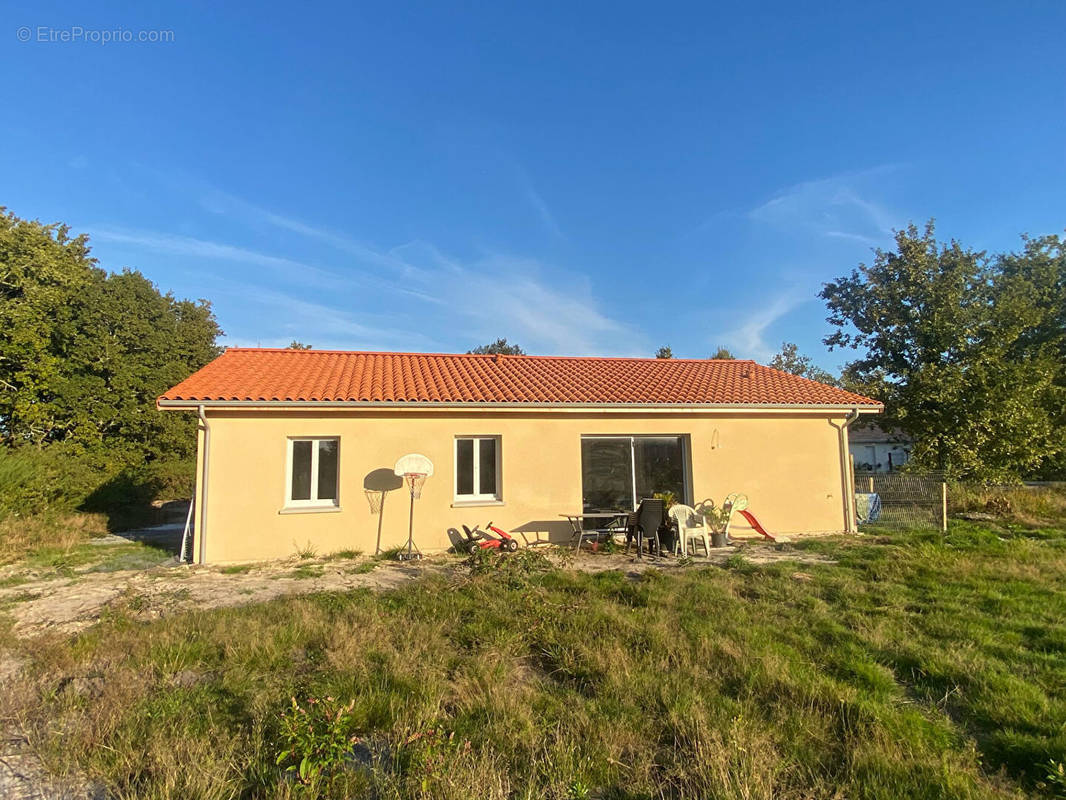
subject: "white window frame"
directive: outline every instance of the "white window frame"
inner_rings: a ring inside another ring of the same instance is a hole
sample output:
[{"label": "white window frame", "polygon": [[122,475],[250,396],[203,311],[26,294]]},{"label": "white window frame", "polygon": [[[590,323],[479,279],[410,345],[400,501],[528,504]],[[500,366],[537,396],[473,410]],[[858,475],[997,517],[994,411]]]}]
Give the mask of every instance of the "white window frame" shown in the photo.
[{"label": "white window frame", "polygon": [[[284,495],[284,509],[301,509],[320,508],[329,509],[338,508],[340,504],[340,494],[341,444],[339,436],[292,436],[287,438],[286,469]],[[337,444],[337,475],[336,498],[330,499],[318,499],[318,479],[319,451],[318,442],[324,440],[335,440]],[[313,443],[311,451],[311,497],[307,499],[295,499],[291,497],[292,487],[294,443],[309,441]]]},{"label": "white window frame", "polygon": [[[460,435],[455,437],[453,445],[453,495],[455,504],[473,504],[496,503],[502,502],[502,435]],[[473,457],[473,488],[480,490],[480,440],[494,440],[496,444],[495,451],[496,492],[489,494],[484,494],[477,492],[470,494],[459,494],[458,489],[459,468],[458,463],[458,442],[463,441],[471,441],[475,442]]]}]

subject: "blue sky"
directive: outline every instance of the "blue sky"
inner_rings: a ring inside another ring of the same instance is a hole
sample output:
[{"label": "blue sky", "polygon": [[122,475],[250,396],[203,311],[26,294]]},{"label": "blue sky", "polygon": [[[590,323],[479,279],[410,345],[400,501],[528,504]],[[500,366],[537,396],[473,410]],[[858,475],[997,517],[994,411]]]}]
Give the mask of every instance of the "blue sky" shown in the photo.
[{"label": "blue sky", "polygon": [[[534,353],[645,355],[668,343],[678,356],[706,357],[719,343],[746,357],[766,359],[787,339],[830,368],[843,360],[819,343],[827,331],[819,287],[891,242],[891,229],[936,216],[939,235],[991,250],[1016,248],[1019,234],[1062,232],[1066,218],[1066,3],[1032,1],[1017,3],[698,3],[267,4],[217,4],[12,4],[0,33],[0,203],[20,216],[67,223],[89,234],[102,267],[140,269],[166,291],[212,300],[229,345],[281,346],[296,338],[319,347],[460,351],[503,335]],[[76,26],[89,30],[173,31],[172,43],[37,41]]]}]

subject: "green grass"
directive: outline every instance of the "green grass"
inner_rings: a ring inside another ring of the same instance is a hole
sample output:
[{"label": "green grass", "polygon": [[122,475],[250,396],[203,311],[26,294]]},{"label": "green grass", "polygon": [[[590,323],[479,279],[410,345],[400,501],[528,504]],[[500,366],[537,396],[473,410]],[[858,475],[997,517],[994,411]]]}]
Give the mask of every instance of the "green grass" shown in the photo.
[{"label": "green grass", "polygon": [[[620,572],[589,574],[547,568],[536,557],[480,564],[464,579],[439,575],[395,591],[328,593],[141,622],[119,613],[73,639],[42,639],[27,648],[28,677],[0,701],[0,715],[26,720],[35,744],[53,770],[79,769],[118,797],[615,798],[1002,798],[1044,793],[1049,763],[1066,755],[1066,529],[996,531],[959,523],[946,535],[928,532],[807,540],[794,546],[836,559],[837,564],[756,563],[742,558],[631,578]],[[374,769],[340,770],[307,788],[285,777],[276,760],[303,729],[293,723],[291,697],[309,709],[313,729],[366,743]],[[346,716],[327,725],[317,708],[350,703]],[[98,676],[72,684],[69,676]]]},{"label": "green grass", "polygon": [[256,566],[253,564],[238,564],[234,565],[226,566],[220,569],[220,573],[228,575],[237,574],[243,574],[248,572]]},{"label": "green grass", "polygon": [[373,571],[378,566],[378,562],[374,560],[367,560],[345,570],[346,574],[366,574]]},{"label": "green grass", "polygon": [[324,571],[321,566],[312,564],[301,564],[288,573],[288,577],[295,579],[311,579],[321,577]]}]

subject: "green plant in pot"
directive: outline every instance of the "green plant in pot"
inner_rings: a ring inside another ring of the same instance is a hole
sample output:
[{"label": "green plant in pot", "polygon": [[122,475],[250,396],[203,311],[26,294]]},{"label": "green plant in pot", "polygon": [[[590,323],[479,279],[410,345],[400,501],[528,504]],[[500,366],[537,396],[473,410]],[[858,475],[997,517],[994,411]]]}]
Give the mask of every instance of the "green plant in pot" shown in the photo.
[{"label": "green plant in pot", "polygon": [[712,501],[708,500],[699,506],[696,511],[705,521],[707,526],[711,531],[711,538],[712,546],[717,548],[726,546],[728,542],[726,529],[732,512],[731,507],[724,504],[720,507],[715,505]]}]

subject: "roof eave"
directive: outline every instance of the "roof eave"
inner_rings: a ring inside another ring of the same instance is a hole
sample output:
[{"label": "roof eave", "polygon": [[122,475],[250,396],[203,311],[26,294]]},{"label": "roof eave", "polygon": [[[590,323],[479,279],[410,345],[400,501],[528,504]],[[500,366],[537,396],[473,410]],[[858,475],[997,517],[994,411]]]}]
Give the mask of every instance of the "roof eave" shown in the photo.
[{"label": "roof eave", "polygon": [[296,400],[230,400],[172,399],[158,398],[156,407],[162,410],[195,410],[199,408],[256,409],[318,408],[322,409],[444,410],[519,411],[523,410],[566,411],[730,411],[743,410],[777,412],[796,411],[838,412],[855,411],[867,414],[883,413],[884,404],[840,403],[827,404],[703,403],[586,403],[530,402],[396,401]]}]

